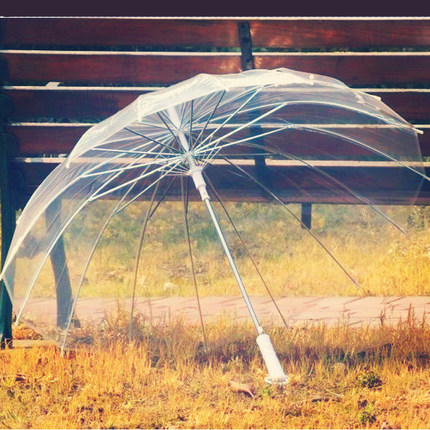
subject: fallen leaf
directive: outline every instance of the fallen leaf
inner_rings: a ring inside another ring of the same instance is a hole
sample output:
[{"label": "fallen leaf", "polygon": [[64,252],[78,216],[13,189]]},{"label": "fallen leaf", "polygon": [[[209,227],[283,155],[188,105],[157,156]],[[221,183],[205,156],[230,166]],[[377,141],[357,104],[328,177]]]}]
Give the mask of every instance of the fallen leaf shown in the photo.
[{"label": "fallen leaf", "polygon": [[243,393],[253,398],[254,398],[253,388],[249,385],[247,384],[241,383],[231,380],[229,380],[229,386],[232,391],[235,392]]}]

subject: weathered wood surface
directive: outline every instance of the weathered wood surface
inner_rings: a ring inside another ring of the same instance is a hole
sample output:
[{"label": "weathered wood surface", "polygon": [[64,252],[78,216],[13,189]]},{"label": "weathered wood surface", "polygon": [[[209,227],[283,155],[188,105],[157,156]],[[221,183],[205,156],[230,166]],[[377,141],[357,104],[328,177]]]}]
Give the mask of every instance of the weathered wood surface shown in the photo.
[{"label": "weathered wood surface", "polygon": [[[52,88],[44,86],[5,86],[2,92],[11,98],[14,108],[11,121],[27,120],[29,118],[98,118],[103,119],[115,113],[129,104],[138,96],[158,89],[163,87],[140,87],[136,88],[128,87],[86,87],[60,86]],[[413,123],[430,123],[430,89],[394,89],[390,90],[363,88],[368,93],[381,97],[382,101],[404,118]]]},{"label": "weathered wood surface", "polygon": [[[77,123],[47,123],[43,124],[33,123],[17,123],[4,128],[7,132],[17,137],[19,144],[19,154],[24,155],[53,154],[64,154],[70,152],[83,134],[93,124]],[[288,131],[288,141],[278,140],[279,148],[291,155],[301,157],[306,156],[319,157],[323,159],[338,157],[361,157],[374,155],[371,151],[359,146],[340,141],[332,136],[306,132],[300,129]],[[430,156],[430,130],[424,127],[424,133],[418,137],[423,155]],[[230,147],[229,150],[232,155],[236,151],[235,147]],[[241,146],[237,151],[243,152],[247,149]]]},{"label": "weathered wood surface", "polygon": [[15,84],[28,82],[45,84],[51,81],[57,81],[74,85],[95,83],[123,85],[136,84],[172,84],[194,76],[200,73],[234,73],[240,71],[240,54],[236,53],[215,54],[209,53],[167,53],[117,52],[107,53],[103,51],[76,51],[72,52],[64,51],[28,51],[2,50],[0,54],[7,63],[7,69],[3,68],[3,80]]},{"label": "weathered wood surface", "polygon": [[[8,18],[0,20],[0,27],[3,45],[21,44],[35,46],[55,45],[108,46],[150,45],[159,46],[187,46],[226,47],[239,46],[237,24],[242,19],[176,19],[94,18],[89,19],[81,18],[70,19],[66,18]],[[292,18],[274,19],[266,18],[249,20],[253,42],[255,47],[300,48],[344,48],[366,49],[380,47],[428,47],[430,43],[430,20],[425,18],[417,19],[350,19],[334,18],[328,19]]]},{"label": "weathered wood surface", "polygon": [[[421,204],[430,198],[430,185],[424,184],[419,194],[417,188],[421,182],[415,173],[392,163],[370,162],[335,162],[331,161],[310,163],[314,168],[296,161],[286,161],[277,163],[268,163],[268,173],[271,179],[270,190],[285,202],[292,203],[366,204],[367,200],[374,204]],[[231,174],[235,169],[225,164],[219,164],[207,168],[206,173],[214,187],[226,201],[267,201],[267,195],[261,187],[251,180]],[[24,159],[15,159],[11,167],[18,169],[26,187],[22,194],[31,195],[44,179],[59,163],[59,159]],[[167,199],[178,200],[182,198],[180,181],[176,180],[166,196]],[[254,177],[257,177],[253,163],[248,160],[235,160],[235,164]],[[190,190],[190,200],[199,200],[199,196],[194,190]],[[426,173],[430,174],[430,166],[426,163]],[[141,187],[145,186],[145,181],[141,181]]]},{"label": "weathered wood surface", "polygon": [[[172,84],[191,77],[199,73],[219,74],[240,72],[241,66],[240,53],[189,53],[171,52],[167,53],[131,52],[79,51],[0,50],[0,55],[6,63],[2,68],[1,74],[4,81],[15,85],[29,82],[43,84],[56,81],[71,85],[88,84],[147,85],[152,84],[161,85]],[[263,69],[286,68],[330,76],[353,86],[374,85],[402,85],[421,84],[430,80],[430,55],[426,53],[344,53],[256,53],[254,57],[255,67]]]},{"label": "weathered wood surface", "polygon": [[[258,68],[284,67],[330,76],[381,97],[384,102],[406,119],[426,131],[419,137],[422,154],[430,157],[430,89],[430,19],[396,18],[270,18],[245,20],[241,18],[216,19],[212,18],[149,19],[125,18],[0,18],[0,73],[6,86],[2,90],[11,100],[14,107],[6,132],[16,137],[18,144],[18,155],[45,155],[68,154],[90,125],[113,114],[134,100],[138,95],[191,77],[198,73],[230,73],[240,71],[242,67],[238,23],[249,21],[254,65]],[[327,152],[342,157],[362,157],[367,152],[358,146],[341,144],[326,136],[295,131],[289,134],[288,144],[282,148],[293,155],[327,159]],[[15,162],[14,166],[27,182],[27,195],[52,170],[53,164],[41,165]],[[382,187],[385,193],[384,201],[397,198],[394,178],[390,187]],[[319,199],[340,200],[318,191]],[[285,183],[287,197],[296,198]],[[426,202],[427,191],[423,190],[420,202]]]},{"label": "weathered wood surface", "polygon": [[368,50],[374,48],[400,48],[409,47],[413,48],[430,46],[430,19],[398,19],[394,20],[386,19],[356,19],[352,18],[346,19],[291,18],[280,25],[279,20],[259,20],[251,21],[251,32],[254,46],[262,46],[282,48],[312,48],[316,49],[327,48],[348,48]]},{"label": "weathered wood surface", "polygon": [[195,46],[208,47],[224,47],[239,46],[237,27],[237,20],[231,19],[146,19],[124,18],[41,18],[37,19],[21,18],[8,18],[0,20],[0,26],[3,44],[8,45],[57,46],[115,46],[178,46],[191,47]]}]

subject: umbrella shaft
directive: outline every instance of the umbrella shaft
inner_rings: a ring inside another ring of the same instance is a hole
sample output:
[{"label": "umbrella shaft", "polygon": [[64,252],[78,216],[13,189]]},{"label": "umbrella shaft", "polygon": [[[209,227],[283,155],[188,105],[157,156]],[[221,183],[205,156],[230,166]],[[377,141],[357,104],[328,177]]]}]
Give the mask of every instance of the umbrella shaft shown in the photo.
[{"label": "umbrella shaft", "polygon": [[263,334],[264,331],[259,321],[249,297],[231,252],[223,232],[220,225],[218,218],[215,212],[209,197],[208,197],[203,200],[206,206],[211,218],[213,222],[224,251],[234,275],[241,292],[249,313],[257,330],[258,334]]},{"label": "umbrella shaft", "polygon": [[[207,190],[206,183],[202,175],[202,167],[197,165],[193,154],[189,152],[190,146],[188,141],[183,132],[180,129],[178,134],[180,144],[185,152],[189,169],[189,175],[193,178],[194,184],[207,208],[220,240],[225,254],[228,260],[233,273],[239,287],[247,308],[253,322],[259,335],[263,334],[264,331],[259,321],[242,280],[232,254],[230,250],[216,214],[212,206]],[[178,116],[175,110],[170,108],[169,112],[173,119],[175,124],[179,125],[180,123]]]}]

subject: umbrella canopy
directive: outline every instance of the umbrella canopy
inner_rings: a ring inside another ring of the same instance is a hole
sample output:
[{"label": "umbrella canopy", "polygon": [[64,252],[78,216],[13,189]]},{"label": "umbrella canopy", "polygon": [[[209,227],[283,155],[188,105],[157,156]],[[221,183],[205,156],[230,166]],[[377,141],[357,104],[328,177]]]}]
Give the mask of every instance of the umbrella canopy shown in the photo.
[{"label": "umbrella canopy", "polygon": [[[140,96],[132,104],[88,130],[69,155],[38,188],[20,216],[7,259],[1,275],[12,299],[18,317],[64,346],[73,342],[74,319],[85,317],[79,309],[79,297],[97,298],[106,296],[100,286],[87,281],[86,274],[103,239],[118,241],[117,258],[132,254],[138,262],[146,242],[156,241],[156,230],[149,232],[149,226],[161,212],[172,238],[161,246],[167,248],[185,232],[191,250],[193,230],[208,219],[213,220],[213,236],[220,242],[245,300],[249,300],[233,255],[260,231],[271,228],[269,244],[275,250],[277,239],[273,226],[259,216],[271,205],[300,230],[300,219],[288,203],[329,201],[360,206],[360,217],[372,216],[396,231],[401,231],[408,212],[397,215],[381,208],[388,176],[375,167],[385,166],[398,190],[397,204],[412,205],[425,178],[416,130],[377,98],[351,88],[332,78],[284,69],[271,70],[255,70],[226,75],[200,75],[171,87]],[[339,259],[321,235],[305,229],[321,250],[331,258],[346,280],[356,281],[356,276]],[[123,287],[110,287],[110,297],[133,298],[130,306],[134,309],[136,296],[145,294],[136,290],[137,264],[128,266],[135,279]],[[238,227],[233,220],[232,211],[238,214],[240,208],[231,202],[263,202],[265,209],[251,210],[241,221],[254,221],[254,228]],[[127,232],[126,224],[131,220],[141,226],[139,235],[130,228],[127,248],[122,250],[114,229]],[[223,221],[240,240],[232,252],[221,226]],[[166,201],[179,201],[183,210],[179,216],[173,206],[163,212],[159,203]],[[189,257],[187,253],[177,252],[170,256],[173,265]],[[259,334],[263,333],[256,315],[250,310]],[[57,306],[49,307],[46,303],[56,297]],[[197,246],[193,253],[198,254],[204,246]],[[369,194],[369,183],[377,191]],[[49,268],[49,258],[54,263],[52,272]]]}]

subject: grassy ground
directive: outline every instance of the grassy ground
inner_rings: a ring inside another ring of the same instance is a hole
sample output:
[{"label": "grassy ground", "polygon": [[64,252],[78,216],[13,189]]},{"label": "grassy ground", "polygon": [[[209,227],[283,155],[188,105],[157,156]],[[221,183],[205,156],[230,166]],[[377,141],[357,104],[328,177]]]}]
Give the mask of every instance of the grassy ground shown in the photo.
[{"label": "grassy ground", "polygon": [[[349,296],[386,295],[430,295],[430,230],[428,226],[430,212],[428,208],[384,208],[388,215],[405,228],[406,234],[402,234],[369,208],[345,206],[314,205],[312,231],[357,282],[358,288],[314,238],[304,230],[278,205],[247,203],[232,203],[227,205],[229,213],[241,234],[239,238],[220,207],[216,207],[249,294],[262,296],[266,291],[254,266],[254,261],[274,296],[344,295]],[[182,203],[167,202],[162,204],[148,224],[140,258],[136,289],[136,296],[163,296],[170,295],[191,296],[195,294],[185,234]],[[142,219],[147,203],[139,203],[136,207],[130,206],[130,213],[126,211],[118,219],[114,218],[93,255],[80,293],[80,297],[131,297],[135,262]],[[190,237],[197,283],[200,295],[236,295],[238,291],[214,230],[201,204],[191,203],[189,213]],[[88,225],[88,230],[81,231],[73,223],[65,237],[68,268],[75,292],[85,266],[87,254],[91,248],[91,239],[101,226],[99,220],[106,208],[97,206],[84,220],[76,219],[78,226]],[[55,296],[51,264],[48,259],[31,294],[36,297]],[[29,285],[33,260],[24,258],[18,261],[16,272],[16,295],[26,295],[18,288]],[[300,207],[292,204],[292,210],[300,217]]]},{"label": "grassy ground", "polygon": [[[256,347],[252,328],[248,325],[237,325],[225,319],[207,327],[208,349],[204,350],[200,328],[187,326],[180,321],[167,326],[154,326],[141,320],[138,339],[133,345],[126,340],[126,327],[118,324],[104,337],[111,342],[71,351],[62,357],[55,347],[6,350],[0,352],[0,427],[5,428],[427,428],[430,421],[430,327],[426,321],[416,321],[411,314],[409,319],[394,327],[363,328],[311,326],[292,329],[271,328],[271,334],[285,368],[290,376],[290,383],[281,387],[267,385],[264,380],[265,370]],[[28,331],[21,327],[15,333],[17,337],[27,337]]]},{"label": "grassy ground", "polygon": [[[394,327],[364,328],[311,326],[289,329],[273,328],[269,331],[291,381],[284,387],[275,387],[265,384],[265,370],[255,343],[255,333],[249,325],[237,325],[225,319],[206,327],[207,351],[203,345],[201,329],[178,321],[156,326],[136,315],[136,341],[128,342],[128,322],[114,316],[94,334],[91,327],[82,326],[82,337],[97,339],[91,348],[80,347],[62,357],[56,347],[0,350],[0,428],[429,428],[430,419],[430,327],[427,321],[416,321],[411,314],[409,319]],[[314,207],[313,230],[345,264],[361,285],[357,288],[305,231],[286,222],[284,214],[268,205],[238,204],[229,206],[229,211],[274,295],[425,295],[430,293],[430,235],[428,209],[414,208],[403,224],[408,226],[408,235],[402,235],[356,208]],[[159,218],[150,221],[141,259],[136,296],[194,295],[194,286],[191,277],[180,206],[169,202],[159,207]],[[81,297],[126,297],[130,292],[140,226],[137,213],[125,214],[113,223],[95,254],[81,291]],[[190,207],[191,240],[200,295],[237,294],[236,288],[211,226],[201,208]],[[249,293],[254,295],[263,294],[262,284],[240,240],[217,207]],[[87,235],[97,230],[99,216],[95,212],[90,219],[95,228],[65,237],[70,272],[73,285],[85,262],[82,251]],[[53,296],[52,270],[48,263],[34,292],[39,297]],[[17,276],[26,276],[31,261],[24,258],[17,266]],[[21,325],[15,329],[15,338],[33,336],[30,330]],[[394,209],[393,216],[405,217],[401,209]]]}]

